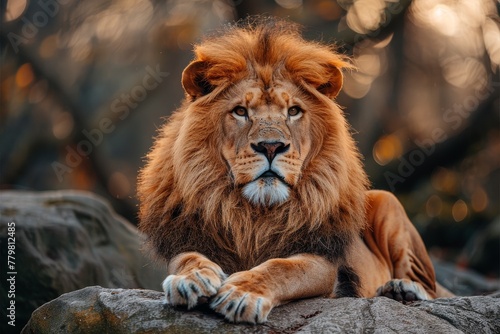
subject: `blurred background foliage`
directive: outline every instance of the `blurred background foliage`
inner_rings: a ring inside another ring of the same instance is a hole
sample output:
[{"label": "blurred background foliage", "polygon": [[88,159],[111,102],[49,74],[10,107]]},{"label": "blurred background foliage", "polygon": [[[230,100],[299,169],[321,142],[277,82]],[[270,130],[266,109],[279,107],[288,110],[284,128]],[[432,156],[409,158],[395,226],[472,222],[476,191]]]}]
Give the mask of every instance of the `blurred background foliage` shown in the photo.
[{"label": "blurred background foliage", "polygon": [[136,176],[156,132],[168,115],[180,105],[183,94],[180,83],[180,74],[192,57],[191,47],[202,35],[230,22],[256,14],[284,17],[304,25],[305,37],[339,45],[340,51],[351,56],[358,70],[346,73],[344,89],[337,101],[345,108],[374,187],[392,191],[399,197],[434,257],[476,270],[488,277],[498,278],[500,274],[500,134],[499,130],[500,102],[499,92],[500,38],[499,2],[491,0],[215,0],[1,0],[0,189],[48,190],[73,188],[88,190],[107,197],[118,211],[132,222],[136,222],[137,201],[135,197]]}]

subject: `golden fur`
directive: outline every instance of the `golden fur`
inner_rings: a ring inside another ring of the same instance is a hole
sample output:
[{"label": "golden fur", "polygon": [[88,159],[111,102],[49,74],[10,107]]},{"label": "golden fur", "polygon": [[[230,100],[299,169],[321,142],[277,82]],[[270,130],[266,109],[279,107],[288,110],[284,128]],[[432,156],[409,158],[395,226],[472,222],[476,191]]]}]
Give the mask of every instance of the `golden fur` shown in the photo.
[{"label": "golden fur", "polygon": [[[187,286],[204,297],[218,296],[211,306],[232,321],[263,322],[271,308],[287,300],[318,295],[375,295],[376,288],[393,278],[420,279],[393,274],[385,259],[363,243],[360,235],[373,233],[372,219],[368,218],[374,207],[371,198],[388,196],[367,192],[368,181],[342,111],[333,100],[342,86],[342,69],[350,65],[330,47],[302,39],[296,26],[282,21],[269,20],[255,24],[230,27],[221,34],[210,38],[195,46],[195,58],[183,73],[182,82],[187,98],[161,130],[139,178],[138,191],[140,202],[140,229],[147,235],[150,246],[160,257],[169,260],[169,277],[164,283],[167,299],[191,307],[197,303]],[[424,265],[419,266],[429,297],[434,295],[434,273],[418,235],[411,231]],[[251,307],[244,307],[240,315],[231,313],[228,300],[247,296],[253,293],[258,296],[249,301],[257,315],[250,312]],[[317,284],[293,277],[298,269],[325,278]],[[282,279],[287,270],[290,283],[285,294],[279,294],[281,284],[269,282],[273,279]],[[279,177],[257,178],[265,168],[274,168]],[[360,259],[351,254],[365,252],[369,255]],[[227,294],[242,290],[238,297]],[[373,274],[379,278],[366,283]],[[382,268],[372,267],[381,260]],[[368,267],[377,273],[365,273]]]}]

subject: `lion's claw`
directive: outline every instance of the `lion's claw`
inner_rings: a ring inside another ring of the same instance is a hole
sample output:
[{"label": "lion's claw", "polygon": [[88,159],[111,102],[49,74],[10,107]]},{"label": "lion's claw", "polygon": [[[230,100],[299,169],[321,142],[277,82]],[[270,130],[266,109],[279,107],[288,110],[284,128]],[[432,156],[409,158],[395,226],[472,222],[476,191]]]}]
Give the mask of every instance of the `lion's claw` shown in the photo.
[{"label": "lion's claw", "polygon": [[210,304],[211,308],[224,316],[227,321],[238,323],[247,323],[256,324],[265,322],[269,313],[273,306],[271,300],[265,296],[243,288],[241,286],[225,283],[219,290],[219,292]]},{"label": "lion's claw", "polygon": [[199,304],[201,299],[211,297],[217,294],[220,287],[225,276],[224,272],[217,272],[211,269],[204,268],[185,275],[170,275],[163,281],[162,286],[165,293],[167,303],[174,306],[187,306],[189,310]]}]

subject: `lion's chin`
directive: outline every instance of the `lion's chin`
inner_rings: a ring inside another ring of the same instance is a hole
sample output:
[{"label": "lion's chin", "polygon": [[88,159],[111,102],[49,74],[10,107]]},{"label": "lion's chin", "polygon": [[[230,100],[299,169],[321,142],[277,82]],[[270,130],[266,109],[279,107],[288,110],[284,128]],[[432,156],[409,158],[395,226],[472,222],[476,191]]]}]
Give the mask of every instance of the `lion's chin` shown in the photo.
[{"label": "lion's chin", "polygon": [[289,195],[289,188],[286,184],[274,177],[263,177],[249,183],[243,187],[243,194],[252,204],[257,205],[271,206],[277,204],[283,203],[288,199]]}]

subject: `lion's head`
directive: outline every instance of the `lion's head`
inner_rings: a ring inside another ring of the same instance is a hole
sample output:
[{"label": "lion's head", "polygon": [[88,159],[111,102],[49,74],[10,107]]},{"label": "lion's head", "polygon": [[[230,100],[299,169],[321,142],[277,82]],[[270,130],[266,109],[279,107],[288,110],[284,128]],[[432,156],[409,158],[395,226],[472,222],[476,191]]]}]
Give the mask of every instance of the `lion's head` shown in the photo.
[{"label": "lion's head", "polygon": [[[329,47],[302,39],[296,27],[286,22],[270,20],[262,23],[229,28],[220,35],[208,39],[195,47],[195,58],[183,72],[182,84],[186,92],[185,104],[172,116],[161,132],[141,174],[138,190],[141,203],[141,226],[159,252],[168,257],[178,252],[209,248],[205,252],[216,252],[221,249],[234,253],[235,258],[249,257],[249,265],[266,257],[265,252],[270,256],[279,256],[286,247],[289,253],[304,251],[290,246],[294,241],[301,245],[304,232],[316,230],[347,238],[359,232],[364,223],[364,193],[368,183],[342,111],[333,100],[342,86],[341,68],[348,66],[346,61]],[[211,235],[203,241],[194,241],[187,247],[180,239],[194,236],[197,232]],[[177,229],[178,233],[168,232],[168,228]]]}]

